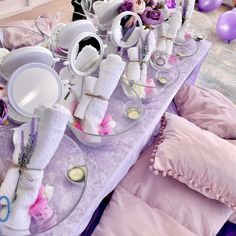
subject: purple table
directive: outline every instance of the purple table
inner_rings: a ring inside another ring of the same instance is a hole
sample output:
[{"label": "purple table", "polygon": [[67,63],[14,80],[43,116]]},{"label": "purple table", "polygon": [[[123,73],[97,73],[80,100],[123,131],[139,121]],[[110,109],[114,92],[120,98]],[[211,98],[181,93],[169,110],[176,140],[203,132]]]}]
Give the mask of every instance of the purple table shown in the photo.
[{"label": "purple table", "polygon": [[[200,67],[206,56],[210,47],[210,42],[199,42],[199,50],[193,57],[182,60],[179,66],[180,70],[180,77],[178,81],[166,90],[165,94],[162,94],[158,100],[152,103],[145,105],[146,113],[144,117],[137,126],[133,129],[122,135],[118,139],[114,140],[112,145],[95,149],[88,148],[81,144],[79,144],[82,150],[88,158],[92,158],[97,166],[97,174],[89,172],[91,174],[97,176],[92,182],[88,184],[84,194],[80,202],[76,208],[66,220],[48,232],[40,235],[48,236],[51,235],[62,236],[66,235],[67,236],[73,235],[74,236],[81,234],[88,224],[94,212],[102,200],[106,196],[116,187],[126,174],[130,168],[136,161],[141,151],[145,147],[152,136],[161,117],[171,103],[175,95],[183,84],[187,81],[194,82],[199,72]],[[79,143],[68,129],[67,134]]]},{"label": "purple table", "polygon": [[[146,113],[142,121],[132,130],[122,135],[116,140],[114,140],[113,145],[96,149],[92,149],[80,144],[80,146],[87,156],[95,161],[98,167],[99,174],[96,180],[92,184],[88,184],[84,194],[79,204],[72,214],[62,223],[44,235],[55,235],[59,236],[64,235],[68,236],[71,235],[76,236],[82,233],[88,224],[94,212],[104,197],[108,195],[119,183],[127,173],[130,168],[136,161],[140,153],[152,136],[161,117],[171,103],[175,95],[183,84],[187,81],[187,83],[191,83],[196,80],[200,67],[206,56],[210,47],[210,42],[200,42],[198,52],[193,57],[183,60],[180,65],[180,79],[173,85],[167,89],[166,93],[161,96],[160,99],[150,104],[145,105]],[[75,140],[72,134],[67,129],[67,134]]]}]

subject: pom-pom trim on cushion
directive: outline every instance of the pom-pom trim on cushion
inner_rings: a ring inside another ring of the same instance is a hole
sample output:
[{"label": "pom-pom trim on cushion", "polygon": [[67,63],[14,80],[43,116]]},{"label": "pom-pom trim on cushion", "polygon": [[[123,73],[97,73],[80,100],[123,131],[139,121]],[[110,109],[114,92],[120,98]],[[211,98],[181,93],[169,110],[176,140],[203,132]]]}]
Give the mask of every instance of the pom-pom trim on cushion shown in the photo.
[{"label": "pom-pom trim on cushion", "polygon": [[189,179],[189,177],[182,175],[178,175],[176,171],[173,169],[167,171],[157,170],[154,165],[155,161],[155,158],[158,158],[157,153],[159,145],[163,143],[164,141],[164,131],[167,125],[167,121],[165,113],[161,119],[161,124],[158,141],[152,153],[152,155],[150,159],[150,163],[153,164],[149,166],[149,170],[153,172],[154,175],[159,175],[160,173],[163,177],[170,176],[175,179],[180,180],[180,182],[185,182],[194,189],[199,192],[205,192],[205,193],[213,195],[215,200],[217,200],[231,208],[234,211],[236,211],[236,205],[231,203],[225,199],[225,197],[220,195],[219,193],[212,193],[212,189],[211,186],[204,186],[206,185],[201,186],[193,181],[194,180]]}]

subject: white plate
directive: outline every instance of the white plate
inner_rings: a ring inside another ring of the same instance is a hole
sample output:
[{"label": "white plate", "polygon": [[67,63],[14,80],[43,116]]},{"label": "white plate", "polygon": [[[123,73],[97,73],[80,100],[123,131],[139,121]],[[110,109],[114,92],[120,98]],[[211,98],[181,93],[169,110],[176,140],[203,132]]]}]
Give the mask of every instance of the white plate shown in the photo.
[{"label": "white plate", "polygon": [[101,25],[105,25],[109,24],[111,25],[116,16],[119,14],[118,11],[119,8],[123,2],[123,0],[114,0],[109,3],[110,4],[106,4],[106,6],[101,9],[99,16],[99,22]]},{"label": "white plate", "polygon": [[34,116],[34,109],[40,106],[50,107],[57,103],[61,100],[63,93],[63,85],[58,74],[51,68],[43,64],[37,63],[32,63],[30,64],[24,65],[17,69],[12,75],[9,80],[7,87],[7,91],[10,104],[14,110],[22,116],[30,118]]},{"label": "white plate", "polygon": [[27,46],[29,47],[25,47],[14,50],[7,54],[3,59],[1,65],[1,72],[5,79],[8,80],[13,73],[15,71],[20,67],[23,65],[31,63],[41,63],[49,66],[52,67],[54,66],[55,60],[50,50],[47,49],[39,46]]},{"label": "white plate", "polygon": [[25,117],[17,113],[11,106],[10,104],[8,107],[8,115],[9,121],[10,119],[13,123],[18,124],[22,124],[30,121],[30,118]]},{"label": "white plate", "polygon": [[70,47],[74,39],[80,34],[84,32],[90,32],[95,33],[96,31],[96,30],[93,24],[88,20],[77,20],[79,21],[75,21],[69,24],[60,30],[58,37],[58,47],[62,48],[60,49],[68,50]]}]

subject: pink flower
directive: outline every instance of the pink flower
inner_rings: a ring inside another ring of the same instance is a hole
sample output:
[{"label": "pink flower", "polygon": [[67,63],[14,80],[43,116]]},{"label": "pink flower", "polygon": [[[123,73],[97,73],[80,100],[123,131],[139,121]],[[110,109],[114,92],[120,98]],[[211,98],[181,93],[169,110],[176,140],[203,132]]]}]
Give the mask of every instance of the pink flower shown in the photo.
[{"label": "pink flower", "polygon": [[133,2],[132,11],[138,14],[143,14],[143,13],[145,10],[146,4],[144,0],[133,0]]}]

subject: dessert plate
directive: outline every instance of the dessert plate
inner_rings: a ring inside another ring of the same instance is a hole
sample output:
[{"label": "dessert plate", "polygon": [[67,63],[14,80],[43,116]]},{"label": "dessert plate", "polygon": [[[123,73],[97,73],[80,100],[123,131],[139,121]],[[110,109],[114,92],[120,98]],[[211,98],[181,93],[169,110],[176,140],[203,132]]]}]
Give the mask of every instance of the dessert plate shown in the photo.
[{"label": "dessert plate", "polygon": [[55,60],[50,50],[47,49],[39,46],[28,46],[22,48],[16,49],[10,52],[3,58],[1,63],[0,66],[0,71],[3,77],[7,80],[10,78],[14,71],[15,71],[20,67],[27,64],[32,63],[41,63],[49,66],[52,67],[54,66]]},{"label": "dessert plate", "polygon": [[[34,235],[45,232],[59,224],[67,218],[76,207],[78,205],[86,187],[87,177],[78,185],[72,183],[66,178],[65,171],[68,163],[75,160],[77,164],[86,168],[86,176],[89,176],[89,169],[92,172],[96,172],[96,168],[95,170],[91,163],[88,171],[87,164],[87,160],[84,156],[81,150],[78,146],[72,139],[65,135],[62,140],[55,154],[46,168],[44,173],[44,177],[42,183],[44,185],[48,185],[53,187],[53,194],[51,199],[49,202],[49,206],[53,211],[53,216],[48,220],[41,223],[36,223],[32,218],[31,223],[29,230],[32,236]],[[9,130],[1,131],[0,129],[0,134],[4,135],[3,143],[1,139],[1,146],[2,148],[0,154],[0,181],[3,180],[10,165],[11,158],[13,153],[12,138],[13,133]],[[0,235],[4,235],[1,230],[4,230],[0,223]],[[15,231],[16,236],[19,232]]]},{"label": "dessert plate", "polygon": [[99,8],[100,12],[99,16],[99,23],[102,25],[107,25],[112,23],[112,22],[119,13],[118,12],[119,7],[120,7],[123,2],[123,0],[114,0],[112,1],[111,1],[100,9]]},{"label": "dessert plate", "polygon": [[7,87],[7,91],[10,104],[14,110],[22,116],[30,118],[34,116],[34,109],[40,106],[50,107],[59,102],[61,99],[63,92],[63,85],[58,74],[51,68],[43,64],[37,63],[30,63],[22,66],[15,71],[10,78]]},{"label": "dessert plate", "polygon": [[88,20],[77,20],[79,21],[75,21],[67,25],[63,28],[60,31],[58,35],[58,41],[57,43],[58,47],[66,53],[69,49],[72,43],[77,36],[84,32],[88,32],[95,33],[96,31],[96,29],[92,23]]}]

